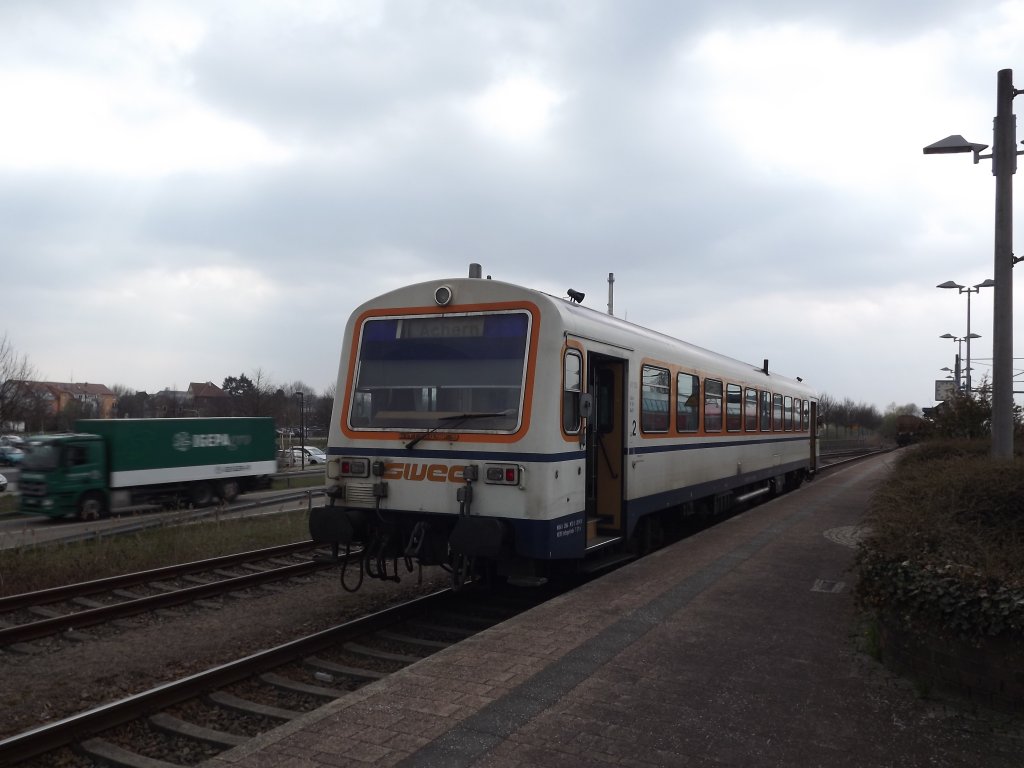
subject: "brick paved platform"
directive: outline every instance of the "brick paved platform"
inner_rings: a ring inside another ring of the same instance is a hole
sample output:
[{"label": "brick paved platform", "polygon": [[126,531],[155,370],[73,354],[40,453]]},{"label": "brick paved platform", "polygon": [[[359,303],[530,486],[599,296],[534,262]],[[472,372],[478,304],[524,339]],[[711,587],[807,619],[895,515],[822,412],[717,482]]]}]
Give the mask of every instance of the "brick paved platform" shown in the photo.
[{"label": "brick paved platform", "polygon": [[483,766],[490,768],[577,766],[850,766],[960,766],[1004,768],[1024,766],[1024,730],[1019,722],[919,698],[910,684],[894,677],[858,650],[861,639],[853,607],[851,566],[867,498],[889,467],[886,456],[829,473],[796,491],[685,540],[414,665],[206,763],[217,768],[312,768],[322,766]]}]

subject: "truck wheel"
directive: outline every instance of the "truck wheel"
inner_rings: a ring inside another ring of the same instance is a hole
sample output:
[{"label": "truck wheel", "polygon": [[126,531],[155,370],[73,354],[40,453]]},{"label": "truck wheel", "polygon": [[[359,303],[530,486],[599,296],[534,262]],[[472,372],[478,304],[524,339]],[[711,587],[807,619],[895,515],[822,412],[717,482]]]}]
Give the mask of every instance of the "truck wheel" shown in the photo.
[{"label": "truck wheel", "polygon": [[193,506],[197,508],[209,506],[213,503],[213,491],[209,482],[200,482],[192,485],[190,491],[190,495]]},{"label": "truck wheel", "polygon": [[79,519],[84,521],[97,520],[105,513],[105,507],[103,497],[97,493],[87,493],[81,497],[79,501],[77,514]]},{"label": "truck wheel", "polygon": [[220,498],[223,502],[230,503],[240,494],[240,487],[238,481],[234,480],[226,480],[221,483],[219,493]]}]

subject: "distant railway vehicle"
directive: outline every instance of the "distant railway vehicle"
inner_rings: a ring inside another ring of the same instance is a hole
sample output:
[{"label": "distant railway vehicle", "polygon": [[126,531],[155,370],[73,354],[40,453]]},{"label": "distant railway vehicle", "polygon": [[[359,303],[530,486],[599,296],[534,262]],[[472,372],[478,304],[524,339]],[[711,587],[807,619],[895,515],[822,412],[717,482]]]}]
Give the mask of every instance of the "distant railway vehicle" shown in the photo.
[{"label": "distant railway vehicle", "polygon": [[816,393],[804,383],[730,358],[542,292],[480,277],[475,264],[470,278],[430,281],[398,289],[357,307],[346,327],[327,451],[327,505],[310,510],[311,538],[341,546],[363,544],[360,575],[396,580],[399,559],[450,568],[457,582],[474,573],[486,572],[536,584],[556,568],[612,561],[647,549],[691,513],[722,511],[736,502],[797,487],[817,470]]},{"label": "distant railway vehicle", "polygon": [[896,417],[896,438],[898,446],[905,446],[918,441],[925,435],[928,427],[928,422],[918,416],[910,415],[901,415]]},{"label": "distant railway vehicle", "polygon": [[57,517],[74,514],[83,519],[95,519],[117,510],[142,505],[183,500],[196,506],[207,506],[217,499],[230,501],[276,471],[275,434],[271,418],[173,418],[169,419],[97,419],[76,421],[74,433],[33,436],[26,445],[27,451],[20,478],[21,512]]}]

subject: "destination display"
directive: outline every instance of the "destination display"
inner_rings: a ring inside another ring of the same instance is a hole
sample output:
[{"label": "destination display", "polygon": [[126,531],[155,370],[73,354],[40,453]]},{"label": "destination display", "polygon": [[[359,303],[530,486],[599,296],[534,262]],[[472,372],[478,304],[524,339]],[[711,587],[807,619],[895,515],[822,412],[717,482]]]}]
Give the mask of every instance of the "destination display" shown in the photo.
[{"label": "destination display", "polygon": [[400,320],[399,337],[407,339],[436,338],[459,338],[480,337],[484,336],[485,318],[481,315],[472,316],[435,318],[409,318]]}]

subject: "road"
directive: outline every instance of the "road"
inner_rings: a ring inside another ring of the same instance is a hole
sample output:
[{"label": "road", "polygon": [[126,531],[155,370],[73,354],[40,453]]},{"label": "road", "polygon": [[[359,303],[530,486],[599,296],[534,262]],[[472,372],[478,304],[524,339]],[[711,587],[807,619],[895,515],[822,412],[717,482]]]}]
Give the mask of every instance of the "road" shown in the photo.
[{"label": "road", "polygon": [[[199,517],[216,515],[219,520],[295,511],[309,508],[320,496],[321,488],[267,491],[243,494],[231,505],[223,509],[212,507],[201,510],[175,510],[163,512],[128,513],[99,520],[83,522],[73,518],[54,518],[38,515],[18,515],[0,518],[0,550],[91,538],[98,535],[109,535],[164,524],[171,518],[192,519]],[[2,473],[10,480],[8,472]]]},{"label": "road", "polygon": [[18,481],[20,477],[20,470],[13,467],[0,466],[0,473],[8,480],[8,489],[6,493],[16,492],[18,489]]}]

